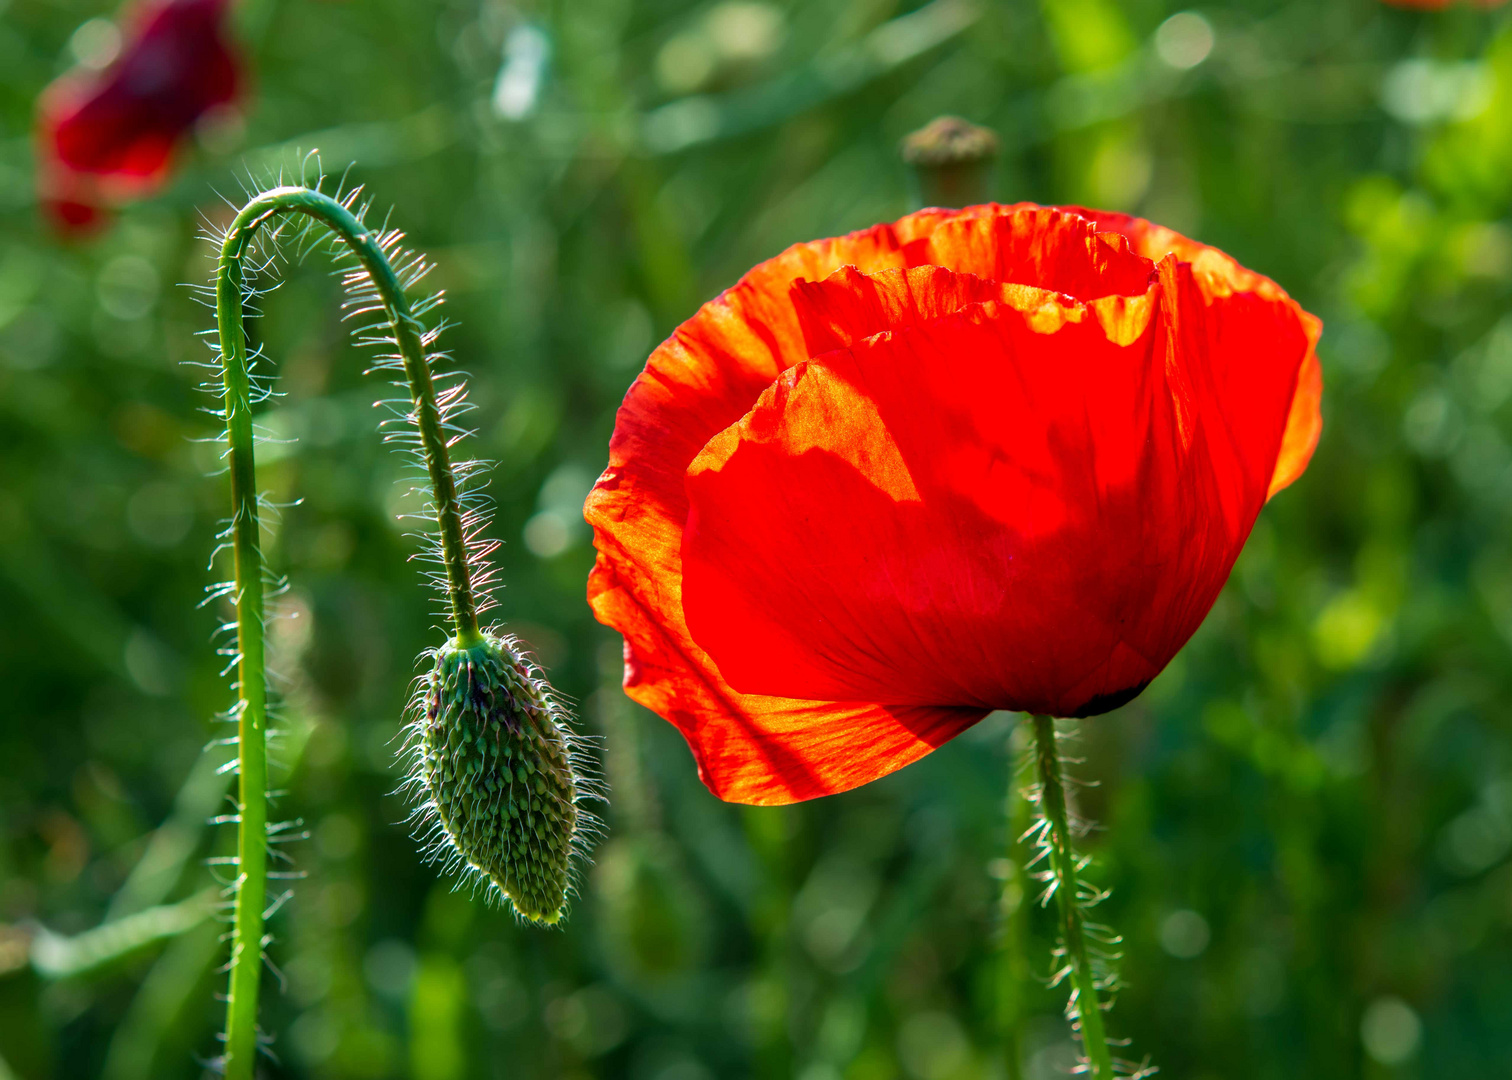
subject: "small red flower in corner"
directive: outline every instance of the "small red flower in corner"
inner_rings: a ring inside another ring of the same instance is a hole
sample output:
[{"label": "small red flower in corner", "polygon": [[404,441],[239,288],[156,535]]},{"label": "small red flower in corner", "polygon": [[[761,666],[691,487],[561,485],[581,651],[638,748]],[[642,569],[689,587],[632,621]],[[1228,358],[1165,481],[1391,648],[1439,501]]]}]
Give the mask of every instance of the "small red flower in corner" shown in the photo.
[{"label": "small red flower in corner", "polygon": [[596,617],[625,636],[626,693],[681,729],[712,792],[734,802],[778,804],[850,789],[913,762],[997,708],[1076,717],[1107,711],[1137,695],[1167,664],[1208,614],[1265,502],[1305,470],[1320,433],[1319,323],[1276,285],[1216,250],[1134,217],[1027,205],[925,211],[849,236],[797,245],[754,269],[695,314],[653,353],[619,410],[607,468],[586,502],[599,556],[587,590]]},{"label": "small red flower in corner", "polygon": [[39,196],[56,224],[65,231],[85,231],[103,219],[106,207],[153,193],[167,181],[177,146],[206,113],[236,101],[244,81],[241,62],[227,38],[224,25],[229,0],[150,0],[127,15],[120,54],[101,71],[75,70],[59,78],[44,91],[38,104]]}]

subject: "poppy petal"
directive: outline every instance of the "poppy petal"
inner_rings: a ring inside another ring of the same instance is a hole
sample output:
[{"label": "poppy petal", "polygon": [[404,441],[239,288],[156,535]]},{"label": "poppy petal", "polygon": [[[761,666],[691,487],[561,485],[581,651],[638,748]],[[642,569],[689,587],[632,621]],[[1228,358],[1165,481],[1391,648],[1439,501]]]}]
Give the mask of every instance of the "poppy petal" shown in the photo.
[{"label": "poppy petal", "polygon": [[956,217],[944,223],[910,247],[909,256],[914,263],[935,265],[999,282],[1016,283],[1067,294],[1084,302],[1111,295],[1141,295],[1147,290],[1156,260],[1134,250],[1116,230],[1102,231],[1089,214],[1027,204],[1000,208],[998,214]]},{"label": "poppy petal", "polygon": [[[600,554],[588,590],[596,617],[625,634],[627,694],[676,724],[691,744],[707,786],[734,802],[785,802],[853,787],[916,758],[1002,703],[1076,716],[1117,707],[1161,669],[1205,615],[1269,491],[1301,470],[1317,434],[1316,324],[1275,285],[1201,244],[1124,216],[989,205],[958,211],[930,210],[847,237],[796,246],[758,267],[687,322],[650,359],[620,408],[608,467],[584,507]],[[922,597],[948,615],[908,605]]]},{"label": "poppy petal", "polygon": [[[981,719],[985,710],[956,707],[885,706],[872,703],[801,700],[738,693],[725,682],[707,656],[683,634],[668,631],[666,622],[644,606],[638,590],[627,587],[608,556],[601,552],[589,585],[589,603],[599,620],[620,630],[625,640],[625,694],[665,718],[680,730],[694,755],[702,782],[721,800],[752,805],[781,805],[847,791],[918,760]],[[857,732],[865,732],[867,753],[853,754]]]},{"label": "poppy petal", "polygon": [[[914,325],[952,313],[966,306],[988,300],[1005,299],[1005,285],[967,273],[955,273],[939,266],[925,266],[867,274],[847,265],[821,281],[798,280],[790,288],[790,296],[810,357],[846,347],[868,336],[904,325]],[[1037,299],[1051,295],[1039,290],[1030,290]]]},{"label": "poppy petal", "polygon": [[1101,212],[1079,208],[1071,208],[1095,222],[1099,229],[1123,234],[1128,237],[1134,250],[1156,261],[1171,253],[1192,266],[1195,280],[1208,299],[1250,292],[1265,299],[1292,307],[1305,328],[1309,344],[1289,415],[1284,442],[1269,489],[1271,497],[1294,481],[1305,471],[1321,435],[1322,370],[1315,350],[1322,330],[1322,321],[1301,309],[1273,280],[1247,269],[1219,249],[1193,241],[1169,229],[1138,218],[1120,214]]},{"label": "poppy petal", "polygon": [[1321,402],[1323,387],[1321,366],[1315,350],[1322,323],[1308,315],[1309,351],[1300,373],[1275,471],[1268,492],[1268,499],[1292,483],[1306,470],[1319,441],[1322,429]]},{"label": "poppy petal", "polygon": [[[810,355],[786,290],[797,278],[821,279],[847,264],[873,270],[906,265],[905,248],[952,216],[949,211],[931,210],[849,236],[797,245],[749,272],[738,284],[705,305],[653,353],[619,409],[607,467],[585,503],[585,518],[594,528],[599,556],[589,582],[589,602],[597,618],[626,635],[626,693],[677,723],[700,761],[719,756],[720,769],[702,766],[705,783],[724,799],[755,803],[790,802],[846,789],[881,775],[869,763],[817,762],[805,772],[758,765],[770,755],[755,752],[779,732],[799,732],[829,716],[830,703],[775,701],[734,692],[686,632],[681,605],[681,533],[688,513],[683,474],[709,438],[738,420],[779,373]],[[980,717],[981,713],[953,708],[902,711],[859,704],[842,708],[867,711],[880,753],[911,761]],[[743,759],[730,748],[741,741],[728,732],[743,732],[751,756]]]},{"label": "poppy petal", "polygon": [[[1090,310],[1048,328],[1032,314],[989,301],[940,319],[878,335],[783,375],[741,422],[714,439],[689,470],[691,509],[683,542],[683,603],[688,626],[730,684],[746,692],[915,704],[943,701],[1071,715],[1148,682],[1189,637],[1211,606],[1264,500],[1306,342],[1299,326],[1267,326],[1272,307],[1246,296],[1213,318],[1187,275],[1170,259],[1144,307],[1143,331],[1113,338]],[[1269,364],[1213,365],[1210,350],[1256,338],[1276,355]],[[1240,401],[1266,424],[1210,411],[1223,401]]]},{"label": "poppy petal", "polygon": [[168,174],[176,147],[197,121],[209,111],[234,101],[243,81],[240,62],[225,37],[223,25],[229,0],[158,0],[139,10],[127,44],[116,61],[102,72],[67,74],[47,89],[40,99],[38,134],[44,168],[39,179],[45,197],[58,197],[60,189],[88,177],[93,185],[118,197],[136,197],[160,187]]}]

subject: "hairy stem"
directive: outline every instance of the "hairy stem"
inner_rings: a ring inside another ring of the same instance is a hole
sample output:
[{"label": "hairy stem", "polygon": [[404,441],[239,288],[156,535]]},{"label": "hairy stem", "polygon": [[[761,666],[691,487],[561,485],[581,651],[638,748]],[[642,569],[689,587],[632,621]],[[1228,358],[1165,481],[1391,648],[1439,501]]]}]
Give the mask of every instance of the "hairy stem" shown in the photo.
[{"label": "hairy stem", "polygon": [[250,406],[250,391],[241,321],[241,274],[239,261],[228,259],[223,248],[217,283],[217,311],[223,359],[224,405],[230,460],[233,511],[232,520],[238,647],[238,857],[226,1031],[226,1075],[233,1080],[251,1080],[256,1049],[256,1016],[266,895],[267,727],[264,633],[264,597]]},{"label": "hairy stem", "polygon": [[239,655],[237,703],[239,771],[238,863],[231,955],[224,1069],[227,1080],[252,1080],[257,1049],[257,1007],[267,894],[267,684],[265,668],[263,575],[251,410],[251,390],[242,317],[244,259],[260,228],[283,213],[302,213],[327,227],[348,246],[368,275],[385,309],[408,381],[423,455],[431,483],[456,641],[463,648],[480,640],[458,494],[420,324],[410,309],[401,282],[372,232],[340,201],[305,187],[278,187],[257,195],[240,210],[222,242],[216,277],[216,309],[224,390],[223,404],[229,448],[233,510],[231,522]]},{"label": "hairy stem", "polygon": [[1089,957],[1080,895],[1079,866],[1073,847],[1066,805],[1062,764],[1056,744],[1054,722],[1049,716],[1032,716],[1035,765],[1039,787],[1040,808],[1048,834],[1045,839],[1062,940],[1072,989],[1068,1012],[1079,1018],[1079,1032],[1092,1077],[1098,1080],[1110,1080],[1115,1075],[1106,1036],[1093,966]]}]

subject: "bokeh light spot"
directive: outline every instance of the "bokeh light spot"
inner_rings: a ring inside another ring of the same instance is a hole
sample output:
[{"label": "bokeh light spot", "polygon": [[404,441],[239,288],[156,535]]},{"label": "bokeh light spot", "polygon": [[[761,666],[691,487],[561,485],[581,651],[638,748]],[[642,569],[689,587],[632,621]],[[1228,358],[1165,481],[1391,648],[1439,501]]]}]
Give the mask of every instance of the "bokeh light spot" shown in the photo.
[{"label": "bokeh light spot", "polygon": [[1195,12],[1180,12],[1166,19],[1156,31],[1154,39],[1155,50],[1160,59],[1172,68],[1185,70],[1195,67],[1208,58],[1215,44],[1215,36],[1211,23],[1203,16]]},{"label": "bokeh light spot", "polygon": [[1375,1000],[1366,1008],[1361,1021],[1361,1040],[1367,1054],[1378,1063],[1390,1066],[1402,1064],[1412,1058],[1419,1049],[1422,1035],[1422,1026],[1418,1014],[1405,1002],[1396,996],[1383,996]]},{"label": "bokeh light spot", "polygon": [[1162,922],[1159,933],[1161,946],[1170,955],[1179,959],[1191,959],[1201,955],[1206,949],[1212,936],[1208,922],[1200,913],[1187,909],[1172,911]]}]

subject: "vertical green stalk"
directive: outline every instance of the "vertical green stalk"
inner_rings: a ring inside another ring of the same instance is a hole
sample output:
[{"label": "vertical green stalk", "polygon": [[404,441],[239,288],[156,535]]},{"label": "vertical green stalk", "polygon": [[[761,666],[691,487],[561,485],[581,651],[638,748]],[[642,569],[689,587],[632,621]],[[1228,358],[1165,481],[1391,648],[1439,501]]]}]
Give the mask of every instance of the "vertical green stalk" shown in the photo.
[{"label": "vertical green stalk", "polygon": [[431,482],[456,644],[463,649],[480,641],[459,498],[420,324],[405,298],[404,289],[379,240],[346,205],[318,191],[302,187],[280,187],[258,194],[240,210],[223,239],[216,276],[216,303],[233,505],[231,523],[239,656],[237,705],[239,786],[238,857],[228,999],[224,1069],[227,1080],[252,1080],[257,1049],[257,1009],[267,895],[267,684],[265,668],[263,575],[251,410],[251,390],[242,317],[243,261],[260,228],[283,213],[301,213],[325,225],[349,248],[365,272],[386,313],[410,389],[422,452]]},{"label": "vertical green stalk", "polygon": [[1073,846],[1066,805],[1062,764],[1057,747],[1053,718],[1037,715],[1031,717],[1035,741],[1034,753],[1039,789],[1039,808],[1044,820],[1041,843],[1048,856],[1051,888],[1056,901],[1065,962],[1072,988],[1068,1012],[1079,1018],[1080,1038],[1090,1066],[1090,1075],[1098,1080],[1110,1080],[1114,1075],[1112,1058],[1108,1047],[1094,969],[1088,953],[1080,895],[1079,864]]},{"label": "vertical green stalk", "polygon": [[225,1071],[230,1080],[251,1080],[256,1049],[256,1018],[266,897],[267,731],[263,585],[250,404],[250,389],[241,319],[242,284],[239,258],[229,257],[223,246],[217,282],[217,314],[225,391],[224,407],[229,448],[233,512],[232,521],[238,648],[238,855],[227,1014]]}]

